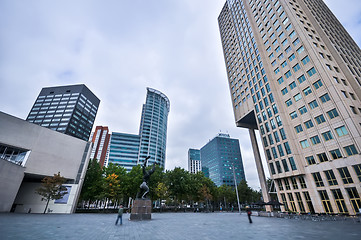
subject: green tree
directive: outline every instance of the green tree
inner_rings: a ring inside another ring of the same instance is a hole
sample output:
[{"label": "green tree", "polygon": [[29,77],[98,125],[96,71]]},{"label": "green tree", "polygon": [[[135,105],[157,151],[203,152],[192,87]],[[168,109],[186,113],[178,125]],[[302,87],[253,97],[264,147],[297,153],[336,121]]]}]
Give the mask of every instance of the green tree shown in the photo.
[{"label": "green tree", "polygon": [[85,201],[89,201],[88,207],[92,202],[102,199],[101,198],[101,197],[103,193],[103,184],[104,179],[103,174],[103,170],[96,159],[92,159],[89,163],[84,182],[80,196],[80,200]]},{"label": "green tree", "polygon": [[[165,174],[163,170],[163,168],[158,165],[156,165],[154,173],[151,176],[148,185],[149,189],[149,195],[150,199],[155,200],[160,198],[160,197],[157,193],[157,191],[156,191],[159,185],[159,183],[163,183],[164,185],[164,178]],[[151,166],[149,166],[148,169],[148,170],[153,167]]]},{"label": "green tree", "polygon": [[187,195],[188,197],[189,188],[189,184],[190,180],[189,176],[189,172],[184,170],[184,169],[177,167],[175,169],[170,171],[166,171],[166,178],[165,176],[167,186],[168,186],[170,192],[170,196],[174,199],[176,204],[178,204],[182,202],[182,200],[188,200]]},{"label": "green tree", "polygon": [[57,173],[59,174],[54,174],[53,178],[48,176],[42,179],[41,187],[36,189],[36,193],[37,193],[43,197],[41,201],[45,200],[46,202],[46,206],[43,213],[45,214],[50,200],[56,200],[62,198],[66,193],[67,195],[67,188],[61,185],[67,181],[64,177],[60,176],[60,172]]},{"label": "green tree", "polygon": [[233,187],[226,185],[221,185],[223,186],[218,187],[218,201],[223,203],[222,206],[223,204],[226,208],[229,204],[236,206],[236,201],[237,201],[235,189]]},{"label": "green tree", "polygon": [[[107,168],[106,167],[104,171],[106,177],[116,175],[119,185],[116,190],[115,196],[112,201],[116,202],[124,200],[126,193],[127,187],[127,173],[125,168],[117,164],[114,164],[110,163]],[[104,189],[106,194],[105,195],[106,198],[109,194],[109,189]],[[103,186],[108,187],[107,183]]]},{"label": "green tree", "polygon": [[128,198],[130,197],[134,199],[136,198],[136,195],[142,182],[142,179],[143,175],[141,165],[136,165],[138,166],[134,166],[131,171],[126,174],[125,182],[124,183],[124,187],[125,191],[124,195]]}]

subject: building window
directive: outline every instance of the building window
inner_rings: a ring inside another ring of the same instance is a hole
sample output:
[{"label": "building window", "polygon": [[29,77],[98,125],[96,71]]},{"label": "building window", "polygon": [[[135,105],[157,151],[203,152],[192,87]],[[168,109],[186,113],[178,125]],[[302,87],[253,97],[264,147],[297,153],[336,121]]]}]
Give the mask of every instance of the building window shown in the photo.
[{"label": "building window", "polygon": [[296,83],[294,81],[290,84],[289,85],[289,86],[291,90],[295,88],[296,87]]},{"label": "building window", "polygon": [[318,104],[316,100],[314,100],[310,102],[309,105],[311,109],[316,109],[314,108],[318,107]]},{"label": "building window", "polygon": [[289,99],[285,102],[287,106],[288,107],[292,105],[292,101],[293,100]]},{"label": "building window", "polygon": [[320,97],[321,102],[324,103],[330,100],[330,98],[328,94],[328,93],[325,94]]},{"label": "building window", "polygon": [[325,213],[329,213],[327,214],[333,213],[333,210],[327,193],[326,190],[321,190],[319,191],[318,191],[321,198],[321,200]]},{"label": "building window", "polygon": [[297,181],[295,177],[291,177],[291,181],[293,188],[294,189],[298,189],[298,186]]},{"label": "building window", "polygon": [[339,213],[348,213],[348,211],[345,203],[344,198],[342,194],[340,189],[333,189],[331,190],[335,200],[336,205],[338,209]]},{"label": "building window", "polygon": [[291,119],[294,119],[298,117],[297,112],[295,111],[291,113],[290,114]]},{"label": "building window", "polygon": [[300,70],[300,65],[298,63],[294,66],[293,67],[293,71],[296,72],[299,70]]},{"label": "building window", "polygon": [[287,71],[285,74],[286,79],[287,79],[292,76],[292,75],[291,71]]},{"label": "building window", "polygon": [[272,175],[276,174],[275,169],[273,163],[269,163]]},{"label": "building window", "polygon": [[332,157],[332,159],[335,159],[333,160],[337,159],[342,158],[342,155],[339,149],[335,149],[335,150],[330,151],[330,153]]},{"label": "building window", "polygon": [[358,165],[353,165],[353,167],[358,178],[361,183],[361,164],[356,164]]},{"label": "building window", "polygon": [[321,88],[319,87],[323,86],[322,82],[323,81],[319,80],[314,83],[313,82],[313,86],[315,87],[315,89]]},{"label": "building window", "polygon": [[281,135],[282,140],[286,140],[287,138],[285,132],[283,128],[282,128],[280,129],[279,130],[279,131]]},{"label": "building window", "polygon": [[319,136],[317,135],[315,136],[310,138],[311,141],[313,145],[319,144],[320,142]]},{"label": "building window", "polygon": [[302,189],[308,188],[307,187],[307,186],[303,176],[299,176],[298,178]]},{"label": "building window", "polygon": [[348,134],[348,132],[346,128],[344,127],[346,126],[342,126],[335,129],[335,130],[338,136],[340,137]]},{"label": "building window", "polygon": [[322,135],[325,141],[328,141],[333,139],[333,137],[330,131],[329,131],[322,133]]},{"label": "building window", "polygon": [[290,211],[289,210],[287,202],[286,197],[284,193],[281,193],[281,196],[282,202],[284,205],[286,211]]},{"label": "building window", "polygon": [[355,187],[351,187],[353,188],[345,188],[348,194],[352,205],[355,213],[359,212],[359,210],[361,207],[361,201],[358,193]]},{"label": "building window", "polygon": [[282,164],[284,168],[284,171],[287,172],[289,171],[289,168],[287,164],[286,159],[282,159]]},{"label": "building window", "polygon": [[281,90],[281,91],[283,95],[287,94],[288,92],[288,91],[287,87],[286,87]]},{"label": "building window", "polygon": [[309,120],[304,123],[307,129],[312,128],[314,126],[312,121],[310,120]]},{"label": "building window", "polygon": [[290,200],[291,209],[294,213],[295,212],[297,211],[296,207],[292,193],[287,193],[288,195],[289,200]]},{"label": "building window", "polygon": [[288,58],[290,62],[294,59],[295,59],[295,55],[293,54]]},{"label": "building window", "polygon": [[304,115],[302,114],[307,113],[307,108],[304,106],[298,109],[301,115]]},{"label": "building window", "polygon": [[292,170],[294,171],[298,169],[297,168],[293,157],[290,157],[289,160],[290,165]]},{"label": "building window", "polygon": [[291,189],[290,186],[288,178],[284,178],[284,181],[286,190],[290,190]]},{"label": "building window", "polygon": [[280,164],[279,161],[274,162],[276,163],[276,166],[278,173],[282,173],[282,169]]},{"label": "building window", "polygon": [[300,100],[301,98],[302,100],[302,97],[300,93],[296,95],[295,94],[294,98],[296,102]]},{"label": "building window", "polygon": [[330,119],[332,119],[339,116],[339,115],[336,109],[333,109],[327,112],[327,113]]},{"label": "building window", "polygon": [[297,78],[300,84],[306,80],[305,76],[303,75],[302,75],[298,78]]},{"label": "building window", "polygon": [[350,145],[345,147],[344,148],[345,152],[346,151],[347,156],[350,156],[358,154],[358,153],[354,145]]},{"label": "building window", "polygon": [[301,60],[304,65],[306,65],[310,60],[308,56],[307,56]]},{"label": "building window", "polygon": [[319,124],[320,124],[326,121],[323,115],[322,114],[316,117],[315,118],[315,119],[318,125]]},{"label": "building window", "polygon": [[353,183],[353,180],[347,168],[348,167],[341,167],[343,168],[338,168],[339,173],[342,179],[344,184],[349,184]]},{"label": "building window", "polygon": [[305,211],[304,204],[303,204],[301,196],[299,192],[295,192],[296,197],[301,214],[302,213],[306,212]]},{"label": "building window", "polygon": [[297,53],[300,54],[304,51],[304,47],[302,46],[295,51],[299,52]]},{"label": "building window", "polygon": [[284,146],[287,154],[292,154],[291,149],[287,141],[286,143],[285,141]]},{"label": "building window", "polygon": [[299,133],[303,131],[303,129],[301,125],[297,125],[295,128],[296,132]]},{"label": "building window", "polygon": [[315,68],[313,66],[311,69],[307,71],[307,73],[309,76],[309,77],[313,76],[316,72]]},{"label": "building window", "polygon": [[338,183],[333,171],[334,170],[327,170],[323,172],[325,173],[325,174],[329,185],[331,186],[338,185]]},{"label": "building window", "polygon": [[307,159],[306,160],[309,165],[310,165],[316,164],[316,162],[313,156],[309,156],[305,158]]},{"label": "building window", "polygon": [[324,153],[319,153],[321,154],[317,154],[317,156],[320,162],[322,163],[323,162],[328,161],[327,155]]},{"label": "building window", "polygon": [[283,83],[284,81],[283,77],[281,77],[277,80],[279,84]]},{"label": "building window", "polygon": [[311,92],[312,94],[312,91],[310,87],[307,87],[307,88],[303,90],[304,95],[306,96],[310,94]]},{"label": "building window", "polygon": [[310,214],[311,213],[315,213],[315,210],[314,210],[312,202],[310,196],[308,192],[303,192],[307,205],[309,209]]},{"label": "building window", "polygon": [[304,149],[309,147],[310,146],[307,140],[308,139],[301,141],[300,140],[301,147]]}]

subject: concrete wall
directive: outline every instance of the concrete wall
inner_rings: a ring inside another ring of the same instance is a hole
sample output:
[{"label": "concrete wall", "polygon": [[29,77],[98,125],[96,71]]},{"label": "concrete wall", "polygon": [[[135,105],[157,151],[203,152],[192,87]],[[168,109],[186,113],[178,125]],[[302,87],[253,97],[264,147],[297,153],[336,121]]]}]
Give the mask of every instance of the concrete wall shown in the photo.
[{"label": "concrete wall", "polygon": [[[7,114],[0,112],[0,143],[24,149],[28,149],[30,153],[26,161],[22,165],[22,172],[18,171],[3,177],[1,167],[0,184],[0,190],[9,188],[9,195],[13,196],[12,201],[6,200],[0,194],[0,204],[7,204],[3,211],[9,211],[17,193],[15,203],[19,205],[15,208],[17,212],[27,212],[30,207],[32,213],[44,211],[46,201],[41,201],[41,197],[35,193],[35,189],[40,186],[40,182],[26,181],[21,184],[24,174],[33,178],[41,179],[45,176],[52,176],[57,173],[66,178],[70,184],[64,184],[67,186],[72,186],[71,193],[68,200],[68,204],[56,204],[49,208],[58,213],[70,213],[74,211],[76,203],[78,199],[85,175],[89,160],[91,148],[87,142],[25,121]],[[9,209],[9,201],[11,202]]]},{"label": "concrete wall", "polygon": [[25,165],[26,168],[25,173],[47,176],[53,176],[53,174],[60,172],[63,177],[75,180],[87,142],[37,125],[0,112],[0,128],[1,132],[0,137],[0,142],[9,145],[31,150],[29,157]]},{"label": "concrete wall", "polygon": [[[28,182],[23,182],[20,188],[19,193],[16,197],[14,204],[16,204],[15,213],[28,213],[30,208],[32,213],[43,213],[46,206],[46,200],[42,201],[42,196],[36,193],[36,189],[40,187],[42,183]],[[77,201],[75,201],[77,196],[76,197],[77,190],[80,186],[77,184],[64,184],[64,186],[71,186],[71,190],[69,193],[69,197],[67,203],[54,203],[54,200],[50,200],[48,207],[50,211],[47,213],[72,213]]]},{"label": "concrete wall", "polygon": [[23,179],[24,175],[24,169],[23,167],[7,161],[0,158],[0,212],[9,212],[13,204],[19,188]]}]

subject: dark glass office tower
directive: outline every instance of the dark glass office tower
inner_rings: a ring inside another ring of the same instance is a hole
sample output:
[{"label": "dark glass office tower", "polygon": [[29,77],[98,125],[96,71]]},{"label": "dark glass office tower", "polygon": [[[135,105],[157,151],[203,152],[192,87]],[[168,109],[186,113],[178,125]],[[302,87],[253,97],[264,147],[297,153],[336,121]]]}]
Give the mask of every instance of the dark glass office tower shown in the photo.
[{"label": "dark glass office tower", "polygon": [[140,141],[140,146],[139,163],[142,163],[146,156],[151,156],[149,163],[153,163],[154,161],[160,164],[161,167],[164,167],[165,163],[166,146],[167,128],[167,124],[168,114],[170,110],[170,103],[168,98],[164,94],[157,90],[151,88],[147,88],[147,94],[146,103],[143,105],[141,121],[140,130],[139,134],[141,138]]},{"label": "dark glass office tower", "polygon": [[43,88],[40,93],[29,114],[26,120],[28,121],[59,132],[76,137],[83,140],[88,141],[94,122],[100,101],[84,84],[75,85]]},{"label": "dark glass office tower", "polygon": [[234,180],[233,167],[234,167],[237,186],[241,180],[245,180],[245,177],[242,159],[240,149],[239,140],[230,138],[229,134],[222,134],[220,133],[214,138],[201,148],[200,152],[201,154],[200,158],[202,163],[202,171],[204,171],[205,175],[211,179],[217,186],[226,185],[230,186],[234,186]]}]

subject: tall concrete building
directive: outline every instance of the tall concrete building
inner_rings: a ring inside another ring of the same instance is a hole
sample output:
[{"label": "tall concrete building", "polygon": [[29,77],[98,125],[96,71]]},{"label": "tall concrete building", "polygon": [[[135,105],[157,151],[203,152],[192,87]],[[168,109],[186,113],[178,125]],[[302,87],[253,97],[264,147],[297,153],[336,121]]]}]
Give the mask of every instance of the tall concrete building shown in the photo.
[{"label": "tall concrete building", "polygon": [[361,207],[360,195],[361,165],[361,102],[361,50],[328,8],[322,0],[230,0],[225,3],[218,19],[235,119],[237,127],[249,128],[251,140],[261,184],[264,200],[268,200],[263,169],[254,130],[259,129],[271,177],[276,183],[279,200],[284,203],[285,208],[295,212],[340,213],[356,214]]},{"label": "tall concrete building", "polygon": [[100,101],[83,83],[78,85],[62,86],[43,88],[35,102],[26,120],[29,122],[72,136],[76,137],[83,140],[88,141],[96,116]]},{"label": "tall concrete building", "polygon": [[202,164],[202,168],[205,172],[205,175],[211,179],[217,186],[226,185],[230,186],[234,186],[234,175],[236,178],[236,184],[238,185],[241,180],[245,180],[245,177],[242,159],[241,155],[239,142],[238,139],[234,139],[230,138],[229,134],[224,134],[220,133],[200,149],[200,157]]},{"label": "tall concrete building", "polygon": [[124,133],[117,133],[113,132],[110,141],[110,146],[108,163],[118,164],[126,168],[127,171],[131,171],[132,167],[142,163],[147,156],[150,156],[148,164],[152,164],[155,162],[164,168],[165,164],[166,148],[167,126],[168,115],[170,108],[170,103],[168,98],[164,94],[157,90],[151,88],[147,88],[146,104],[143,104],[140,126],[139,135],[128,134]]},{"label": "tall concrete building", "polygon": [[101,166],[106,166],[109,152],[109,145],[110,137],[109,130],[107,126],[96,126],[95,130],[92,134],[90,138],[90,140],[93,144],[93,146],[90,158],[92,159],[96,158]]},{"label": "tall concrete building", "polygon": [[170,110],[170,102],[166,95],[157,90],[151,88],[147,88],[147,93],[146,102],[143,106],[139,133],[140,137],[140,141],[139,162],[141,163],[147,156],[151,156],[149,163],[153,163],[154,161],[164,168],[165,162],[166,146],[167,130],[167,126],[168,114]]},{"label": "tall concrete building", "polygon": [[200,150],[196,149],[189,149],[188,152],[188,171],[191,173],[195,174],[200,171],[202,171],[201,159]]}]

